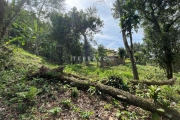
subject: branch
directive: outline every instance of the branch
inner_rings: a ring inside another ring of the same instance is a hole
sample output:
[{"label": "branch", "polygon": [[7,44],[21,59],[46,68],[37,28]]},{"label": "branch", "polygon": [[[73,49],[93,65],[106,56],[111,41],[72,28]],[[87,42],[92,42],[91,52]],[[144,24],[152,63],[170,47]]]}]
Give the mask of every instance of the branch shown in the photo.
[{"label": "branch", "polygon": [[172,20],[168,27],[169,29],[180,17],[179,15],[176,19]]}]

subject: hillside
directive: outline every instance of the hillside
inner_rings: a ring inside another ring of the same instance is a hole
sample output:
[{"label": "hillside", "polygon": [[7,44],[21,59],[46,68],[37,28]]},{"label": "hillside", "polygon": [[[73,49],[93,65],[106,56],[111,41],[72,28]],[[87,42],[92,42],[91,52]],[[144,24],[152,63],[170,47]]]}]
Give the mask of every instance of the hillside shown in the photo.
[{"label": "hillside", "polygon": [[[101,92],[95,89],[97,88],[91,87],[87,90],[79,89],[59,80],[55,78],[27,78],[27,75],[35,73],[43,65],[49,68],[54,68],[58,65],[52,65],[48,63],[42,58],[31,54],[27,52],[22,49],[15,47],[11,46],[2,50],[7,60],[0,63],[5,64],[1,67],[0,76],[0,119],[6,120],[11,119],[19,120],[20,119],[35,119],[39,119],[48,120],[52,119],[77,120],[83,119],[100,120],[100,119],[107,120],[127,119],[136,120],[141,119],[145,120],[150,119],[155,116],[158,117],[157,114],[150,114],[150,112],[145,111],[138,107],[133,106],[121,101],[120,102],[114,98]],[[145,97],[151,97],[151,89],[147,87],[140,84],[135,86],[130,84],[129,81],[133,78],[131,73],[131,69],[129,64],[117,66],[116,67],[100,68],[96,67],[94,62],[92,65],[88,67],[80,64],[70,65],[66,65],[64,72],[91,79],[93,81],[98,81],[106,83],[109,78],[113,76],[117,76],[121,83],[124,87],[121,89],[127,88],[138,96]],[[158,68],[153,66],[146,66],[138,65],[139,74],[141,80],[156,80],[160,81],[165,79],[164,72]],[[180,91],[179,84],[179,79],[174,86],[165,86],[161,87],[161,94],[157,94],[159,95],[168,102],[175,102],[176,104],[175,108],[180,109],[179,102],[180,97],[177,91]],[[146,89],[150,91],[145,93],[141,89]],[[175,76],[179,77],[179,73],[176,73]],[[134,86],[137,90],[132,91]],[[158,86],[155,86],[154,89],[157,90]]]}]

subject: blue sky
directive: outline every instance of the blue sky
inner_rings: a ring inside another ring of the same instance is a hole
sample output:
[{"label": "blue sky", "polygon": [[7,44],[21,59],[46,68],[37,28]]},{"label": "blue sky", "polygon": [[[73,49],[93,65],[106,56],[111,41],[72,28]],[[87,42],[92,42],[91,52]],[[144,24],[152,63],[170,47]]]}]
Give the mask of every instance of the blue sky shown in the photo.
[{"label": "blue sky", "polygon": [[[124,46],[121,33],[120,34],[119,20],[115,20],[112,16],[112,12],[111,9],[113,4],[115,0],[102,0],[103,2],[96,2],[101,0],[66,0],[65,2],[66,6],[66,11],[68,11],[74,6],[75,6],[79,9],[84,9],[93,5],[95,5],[98,10],[98,13],[100,17],[104,22],[104,27],[101,29],[102,33],[103,34],[96,34],[94,38],[97,42],[98,44],[102,44],[103,45],[107,48],[117,50],[117,48],[121,47],[125,47]],[[133,40],[134,42],[138,42],[142,43],[143,34],[142,30],[139,30],[139,32],[133,34]],[[95,47],[97,47],[97,45],[92,45]]]}]

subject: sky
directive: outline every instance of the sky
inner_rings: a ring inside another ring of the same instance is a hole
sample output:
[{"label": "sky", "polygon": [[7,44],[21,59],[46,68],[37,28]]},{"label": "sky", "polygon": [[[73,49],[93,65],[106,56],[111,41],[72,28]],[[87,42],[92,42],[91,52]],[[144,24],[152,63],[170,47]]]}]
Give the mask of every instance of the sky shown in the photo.
[{"label": "sky", "polygon": [[[102,34],[97,34],[94,36],[94,40],[96,40],[98,44],[101,44],[105,46],[105,48],[116,50],[120,47],[124,47],[124,45],[121,32],[120,33],[119,20],[116,20],[113,18],[111,9],[115,0],[102,0],[103,2],[96,2],[101,0],[66,0],[65,2],[66,6],[66,11],[72,10],[70,9],[75,6],[78,10],[83,9],[85,9],[93,5],[95,5],[98,11],[98,13],[100,17],[104,22],[104,25],[102,29],[101,27]],[[141,29],[138,33],[136,33],[134,32],[133,36],[133,40],[134,42],[138,42],[142,43],[143,33]],[[97,48],[97,45],[92,44],[93,46],[93,47]]]}]

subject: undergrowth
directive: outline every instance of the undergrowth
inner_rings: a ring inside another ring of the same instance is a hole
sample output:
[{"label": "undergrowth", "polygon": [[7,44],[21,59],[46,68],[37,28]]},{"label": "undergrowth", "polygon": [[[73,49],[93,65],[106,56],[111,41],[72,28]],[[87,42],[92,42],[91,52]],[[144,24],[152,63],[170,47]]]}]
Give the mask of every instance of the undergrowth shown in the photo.
[{"label": "undergrowth", "polygon": [[[66,84],[62,84],[60,81],[52,79],[52,80],[41,78],[34,78],[29,80],[25,75],[31,74],[39,69],[43,65],[49,68],[54,68],[58,65],[53,65],[47,62],[40,57],[31,54],[27,52],[22,49],[11,46],[8,46],[6,52],[3,51],[4,55],[2,53],[0,56],[0,64],[1,62],[0,70],[0,119],[37,119],[36,113],[44,115],[38,118],[41,119],[49,119],[60,116],[64,109],[70,109],[79,114],[82,119],[89,119],[91,115],[96,114],[90,110],[85,110],[75,105],[80,97],[80,91],[79,89]],[[131,68],[131,63],[126,64],[112,67],[100,68],[96,66],[96,64],[89,66],[85,66],[82,64],[66,65],[64,72],[75,74],[80,76],[89,78],[117,88],[132,92],[137,95],[146,98],[152,98],[156,101],[160,101],[165,104],[171,107],[171,103],[175,101],[175,108],[179,109],[180,103],[179,99],[180,99],[179,93],[180,93],[179,81],[180,75],[179,73],[173,73],[178,79],[175,85],[171,86],[152,86],[151,88],[140,84],[133,86],[128,81],[133,79]],[[167,79],[163,70],[157,67],[153,66],[149,66],[137,65],[138,70],[140,78],[140,80],[156,80],[158,81]],[[106,110],[110,110],[120,104],[114,99],[112,99],[112,104],[107,104],[102,107]],[[136,118],[136,113],[131,114],[127,111],[116,114],[118,117],[123,115],[129,118]],[[94,95],[100,95],[95,93],[99,92],[95,87],[91,86],[87,92],[91,98]],[[59,99],[66,94],[69,93],[70,98],[66,99]],[[147,90],[143,93],[142,89]],[[136,88],[134,91],[134,87]]]}]

